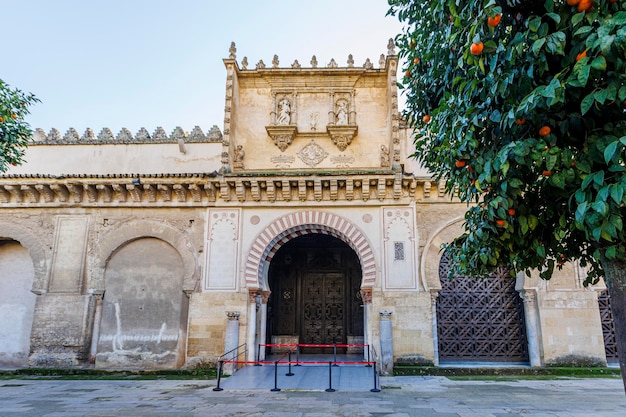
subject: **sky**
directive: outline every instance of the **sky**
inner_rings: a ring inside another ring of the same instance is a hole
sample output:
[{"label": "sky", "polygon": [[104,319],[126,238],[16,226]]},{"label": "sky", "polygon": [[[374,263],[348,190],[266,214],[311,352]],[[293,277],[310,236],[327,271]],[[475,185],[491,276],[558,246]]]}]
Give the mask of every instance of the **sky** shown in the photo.
[{"label": "sky", "polygon": [[34,128],[41,128],[47,133],[54,126],[63,134],[72,126],[81,134],[90,126],[97,135],[103,127],[109,127],[115,135],[125,126],[134,134],[143,126],[151,133],[160,125],[169,134],[178,126],[189,132],[198,124],[206,133],[214,124],[222,130],[226,74],[223,59],[228,57],[230,42],[236,42],[238,63],[246,56],[251,69],[261,59],[270,67],[274,54],[278,55],[281,67],[290,67],[296,58],[303,67],[308,67],[312,56],[316,55],[320,67],[325,66],[333,57],[340,66],[345,66],[349,54],[353,54],[355,65],[361,66],[369,57],[377,68],[379,55],[387,53],[387,41],[401,31],[397,18],[385,16],[388,9],[387,0],[312,0],[308,1],[190,0],[0,0],[0,27],[3,34],[0,50],[0,78],[13,87],[35,94],[42,101],[32,107],[27,122]]}]

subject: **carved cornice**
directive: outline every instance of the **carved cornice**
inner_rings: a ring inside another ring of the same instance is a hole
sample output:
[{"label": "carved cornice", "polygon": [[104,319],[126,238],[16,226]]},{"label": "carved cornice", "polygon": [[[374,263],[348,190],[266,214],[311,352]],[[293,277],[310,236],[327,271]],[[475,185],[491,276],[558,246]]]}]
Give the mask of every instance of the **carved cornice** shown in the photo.
[{"label": "carved cornice", "polygon": [[424,202],[450,202],[449,196],[430,192],[431,182],[428,178],[420,179],[408,174],[380,171],[318,174],[304,173],[285,175],[281,173],[250,173],[243,175],[192,174],[132,176],[78,176],[72,177],[34,176],[0,176],[0,208],[19,207],[149,207],[205,207],[219,205],[261,204],[344,203],[354,201],[397,204],[418,200]]}]

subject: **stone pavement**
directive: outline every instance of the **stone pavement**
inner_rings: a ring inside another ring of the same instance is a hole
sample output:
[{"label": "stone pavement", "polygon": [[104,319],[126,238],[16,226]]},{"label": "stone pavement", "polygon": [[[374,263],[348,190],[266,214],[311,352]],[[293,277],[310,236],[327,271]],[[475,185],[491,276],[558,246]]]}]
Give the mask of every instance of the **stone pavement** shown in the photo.
[{"label": "stone pavement", "polygon": [[626,396],[620,379],[584,379],[516,381],[504,382],[453,381],[443,377],[382,377],[381,381],[383,388],[382,392],[374,393],[367,391],[291,391],[272,392],[268,389],[212,391],[216,380],[64,380],[22,379],[0,380],[0,417],[63,416],[135,416],[198,416],[335,417],[339,416],[362,417],[429,417],[553,416],[558,417],[626,417]]}]

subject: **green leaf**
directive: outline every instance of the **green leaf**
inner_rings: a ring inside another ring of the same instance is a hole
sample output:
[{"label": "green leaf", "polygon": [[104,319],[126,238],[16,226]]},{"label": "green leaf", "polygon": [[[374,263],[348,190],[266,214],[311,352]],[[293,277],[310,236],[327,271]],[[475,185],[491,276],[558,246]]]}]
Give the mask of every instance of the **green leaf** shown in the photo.
[{"label": "green leaf", "polygon": [[619,184],[612,184],[608,187],[610,188],[610,193],[611,197],[615,203],[619,205],[624,204],[624,188]]},{"label": "green leaf", "polygon": [[613,141],[605,148],[604,153],[604,158],[607,165],[611,162],[615,155],[617,151],[617,147],[619,143],[619,141]]},{"label": "green leaf", "polygon": [[532,50],[534,54],[534,55],[539,56],[541,49],[547,40],[544,38],[539,38],[541,39],[538,39],[533,43]]},{"label": "green leaf", "polygon": [[606,60],[603,56],[599,56],[595,58],[594,58],[591,64],[592,68],[602,71],[606,70],[607,65]]},{"label": "green leaf", "polygon": [[590,109],[592,106],[594,102],[594,94],[593,92],[584,97],[581,103],[581,115],[585,115]]}]

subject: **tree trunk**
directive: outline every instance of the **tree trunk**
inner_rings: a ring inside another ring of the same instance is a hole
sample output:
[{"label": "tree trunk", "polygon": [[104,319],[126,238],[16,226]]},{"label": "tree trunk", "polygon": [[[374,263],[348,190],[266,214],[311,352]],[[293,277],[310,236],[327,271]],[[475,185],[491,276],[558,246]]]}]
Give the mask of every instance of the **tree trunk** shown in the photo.
[{"label": "tree trunk", "polygon": [[626,391],[626,260],[613,260],[602,257],[601,262],[605,275],[605,281],[609,295],[615,330],[620,367],[625,389]]}]

